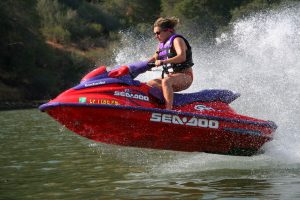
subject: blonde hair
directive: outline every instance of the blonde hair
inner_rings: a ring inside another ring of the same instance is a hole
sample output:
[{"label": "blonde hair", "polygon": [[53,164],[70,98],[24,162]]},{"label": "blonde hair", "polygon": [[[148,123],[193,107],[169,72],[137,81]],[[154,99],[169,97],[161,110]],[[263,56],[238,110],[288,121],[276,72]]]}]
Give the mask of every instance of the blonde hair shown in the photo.
[{"label": "blonde hair", "polygon": [[161,17],[157,19],[154,24],[154,27],[160,27],[162,29],[174,29],[179,22],[179,19],[175,17],[164,17],[166,18]]}]

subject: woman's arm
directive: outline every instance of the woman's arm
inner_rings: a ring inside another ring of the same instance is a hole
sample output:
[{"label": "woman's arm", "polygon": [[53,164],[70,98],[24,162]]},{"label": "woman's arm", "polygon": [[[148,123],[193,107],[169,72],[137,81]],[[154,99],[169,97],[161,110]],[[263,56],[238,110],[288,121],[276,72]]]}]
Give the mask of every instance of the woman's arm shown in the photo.
[{"label": "woman's arm", "polygon": [[183,39],[179,37],[176,37],[173,42],[174,48],[175,50],[177,55],[176,56],[163,61],[163,64],[172,63],[182,63],[186,61],[186,56],[187,46]]},{"label": "woman's arm", "polygon": [[158,60],[158,48],[155,53],[152,57],[148,59],[148,63],[152,62],[156,62],[154,61]]},{"label": "woman's arm", "polygon": [[148,59],[148,63],[153,62],[155,62],[156,58],[155,60],[155,55],[152,56],[152,57]]}]

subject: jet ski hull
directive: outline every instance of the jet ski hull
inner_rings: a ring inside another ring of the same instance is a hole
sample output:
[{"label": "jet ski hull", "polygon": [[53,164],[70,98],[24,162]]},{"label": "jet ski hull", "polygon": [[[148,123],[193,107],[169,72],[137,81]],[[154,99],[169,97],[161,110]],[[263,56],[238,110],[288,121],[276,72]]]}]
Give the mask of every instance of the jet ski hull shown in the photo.
[{"label": "jet ski hull", "polygon": [[42,109],[55,119],[72,131],[82,136],[98,142],[126,146],[148,148],[170,150],[192,152],[204,152],[224,154],[245,155],[252,155],[258,152],[263,144],[272,139],[272,133],[277,126],[272,122],[266,121],[253,121],[252,118],[231,115],[231,117],[227,116],[216,116],[166,110],[162,109],[114,105],[100,105],[65,103],[47,103]]}]

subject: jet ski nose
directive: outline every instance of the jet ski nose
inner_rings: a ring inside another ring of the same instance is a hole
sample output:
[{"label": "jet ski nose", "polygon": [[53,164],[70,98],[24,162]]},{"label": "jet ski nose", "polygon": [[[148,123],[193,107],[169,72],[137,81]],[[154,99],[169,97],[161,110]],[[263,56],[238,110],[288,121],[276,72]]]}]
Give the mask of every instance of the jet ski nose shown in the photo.
[{"label": "jet ski nose", "polygon": [[97,68],[87,74],[81,79],[80,83],[84,82],[94,77],[102,74],[106,72],[107,72],[106,67],[107,66],[101,66]]}]

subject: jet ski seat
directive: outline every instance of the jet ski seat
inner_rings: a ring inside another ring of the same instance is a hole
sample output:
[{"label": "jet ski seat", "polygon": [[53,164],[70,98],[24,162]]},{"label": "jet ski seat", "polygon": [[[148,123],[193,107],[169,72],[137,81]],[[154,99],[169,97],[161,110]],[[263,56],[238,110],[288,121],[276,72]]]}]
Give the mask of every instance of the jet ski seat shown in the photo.
[{"label": "jet ski seat", "polygon": [[[229,104],[239,97],[241,95],[239,94],[229,90],[209,89],[205,90],[202,90],[198,92],[192,93],[174,93],[174,100],[173,105],[176,106],[180,106],[194,102],[209,102],[220,101]],[[164,102],[164,98],[162,92],[162,91],[157,88],[152,87],[149,92],[152,96],[156,98],[159,102],[163,104]]]}]

